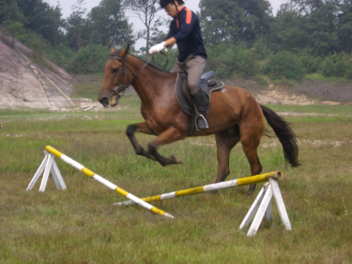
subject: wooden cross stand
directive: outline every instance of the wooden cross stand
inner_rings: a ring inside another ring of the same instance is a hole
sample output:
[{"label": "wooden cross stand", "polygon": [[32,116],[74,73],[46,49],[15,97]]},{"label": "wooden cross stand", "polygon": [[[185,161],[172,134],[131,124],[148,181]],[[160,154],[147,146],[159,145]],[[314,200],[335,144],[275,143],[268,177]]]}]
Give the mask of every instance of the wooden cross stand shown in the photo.
[{"label": "wooden cross stand", "polygon": [[41,184],[39,190],[40,192],[44,192],[46,187],[50,172],[51,172],[54,181],[57,189],[60,190],[66,190],[66,186],[62,176],[54,159],[54,155],[53,154],[46,151],[44,151],[45,157],[34,176],[28,186],[26,190],[27,191],[32,190],[32,189],[37,181],[44,171],[44,172]]},{"label": "wooden cross stand", "polygon": [[246,228],[254,217],[252,224],[246,236],[255,236],[265,215],[267,221],[272,222],[272,217],[271,200],[273,196],[274,196],[279,213],[281,219],[287,231],[288,230],[292,230],[291,225],[285,206],[281,193],[279,188],[278,181],[270,178],[268,183],[265,184],[259,193],[255,200],[241,224],[239,230]]}]

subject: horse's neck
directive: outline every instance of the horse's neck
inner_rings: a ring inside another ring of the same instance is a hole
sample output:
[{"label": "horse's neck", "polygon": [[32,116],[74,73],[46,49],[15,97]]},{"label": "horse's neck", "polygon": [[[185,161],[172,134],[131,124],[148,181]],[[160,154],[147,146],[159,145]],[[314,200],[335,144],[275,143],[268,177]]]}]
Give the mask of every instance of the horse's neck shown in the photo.
[{"label": "horse's neck", "polygon": [[[156,101],[157,97],[161,97],[164,93],[173,87],[169,86],[170,82],[173,83],[172,79],[175,78],[176,80],[175,75],[170,73],[159,70],[150,66],[146,66],[138,75],[132,83],[132,85],[139,96],[142,102],[142,103],[151,104]],[[130,56],[129,59],[132,61],[129,64],[133,70],[132,75],[133,76],[138,73],[139,70],[144,66],[144,62],[134,57]]]}]

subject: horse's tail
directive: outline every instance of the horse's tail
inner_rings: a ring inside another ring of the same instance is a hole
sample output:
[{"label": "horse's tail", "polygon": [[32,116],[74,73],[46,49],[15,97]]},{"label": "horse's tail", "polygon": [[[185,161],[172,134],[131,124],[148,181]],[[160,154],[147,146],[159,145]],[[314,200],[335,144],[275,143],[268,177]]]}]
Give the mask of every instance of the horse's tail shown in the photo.
[{"label": "horse's tail", "polygon": [[284,156],[286,161],[290,163],[291,167],[297,167],[301,165],[298,159],[298,148],[296,140],[296,135],[292,130],[289,123],[284,120],[278,115],[273,111],[267,107],[260,105],[264,115],[269,125],[271,126],[283,147]]}]

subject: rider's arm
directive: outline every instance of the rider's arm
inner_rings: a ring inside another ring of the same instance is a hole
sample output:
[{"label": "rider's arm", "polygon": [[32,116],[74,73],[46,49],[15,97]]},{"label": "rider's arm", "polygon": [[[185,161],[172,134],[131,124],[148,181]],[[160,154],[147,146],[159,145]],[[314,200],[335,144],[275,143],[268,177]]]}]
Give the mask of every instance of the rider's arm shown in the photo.
[{"label": "rider's arm", "polygon": [[173,37],[170,38],[165,40],[165,47],[174,46],[172,45],[176,44],[176,39]]}]

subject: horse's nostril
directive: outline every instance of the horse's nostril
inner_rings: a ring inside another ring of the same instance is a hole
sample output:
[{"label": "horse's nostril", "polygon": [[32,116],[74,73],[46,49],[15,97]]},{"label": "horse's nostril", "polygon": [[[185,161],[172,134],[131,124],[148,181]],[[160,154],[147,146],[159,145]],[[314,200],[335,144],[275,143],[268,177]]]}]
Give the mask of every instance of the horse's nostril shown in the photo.
[{"label": "horse's nostril", "polygon": [[107,107],[109,105],[109,101],[108,97],[103,97],[98,99],[101,104],[105,107]]}]

